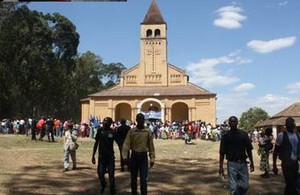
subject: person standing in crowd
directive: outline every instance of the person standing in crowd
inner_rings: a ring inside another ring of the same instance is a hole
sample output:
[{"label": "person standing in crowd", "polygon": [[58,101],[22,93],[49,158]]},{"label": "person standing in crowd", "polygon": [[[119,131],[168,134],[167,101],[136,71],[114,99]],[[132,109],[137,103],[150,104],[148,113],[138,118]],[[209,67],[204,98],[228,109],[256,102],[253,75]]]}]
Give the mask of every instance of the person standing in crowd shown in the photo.
[{"label": "person standing in crowd", "polygon": [[219,165],[219,174],[224,175],[223,163],[225,155],[227,160],[227,169],[228,175],[229,187],[231,194],[236,194],[241,195],[246,194],[249,187],[249,176],[247,163],[246,159],[249,158],[250,162],[250,172],[254,172],[254,168],[252,152],[253,147],[247,133],[237,128],[238,120],[236,116],[230,116],[229,121],[230,131],[223,136],[221,140],[219,153],[220,155],[219,160],[220,158]]},{"label": "person standing in crowd", "polygon": [[261,176],[261,177],[265,178],[269,178],[269,156],[270,150],[271,152],[273,148],[273,144],[272,142],[273,138],[272,133],[272,128],[266,128],[264,134],[263,132],[259,139],[258,141],[259,141],[258,147],[259,145],[258,153],[260,156],[260,170],[264,172]]},{"label": "person standing in crowd", "polygon": [[150,167],[154,167],[155,157],[155,151],[152,133],[149,128],[145,128],[144,124],[145,120],[144,114],[140,113],[136,115],[137,126],[131,129],[128,133],[124,142],[122,151],[122,155],[125,160],[128,161],[127,156],[130,149],[131,151],[130,169],[131,173],[131,189],[132,195],[137,195],[137,181],[138,171],[140,174],[140,185],[141,195],[147,195],[147,188],[148,162],[148,153],[149,151],[150,163]]},{"label": "person standing in crowd", "polygon": [[61,123],[60,119],[56,118],[55,120],[54,118],[54,124],[55,136],[57,137],[61,137]]},{"label": "person standing in crowd", "polygon": [[47,120],[46,121],[46,130],[48,138],[49,143],[50,141],[50,135],[51,137],[51,141],[54,142],[55,142],[54,137],[54,122],[52,117],[48,116]]},{"label": "person standing in crowd", "polygon": [[105,190],[107,184],[105,180],[105,174],[106,170],[108,170],[110,186],[110,193],[111,195],[116,194],[115,185],[115,179],[114,175],[115,167],[115,162],[114,149],[113,144],[115,140],[118,144],[117,134],[111,129],[112,121],[113,123],[112,118],[108,117],[107,117],[103,119],[103,127],[98,128],[93,149],[92,159],[92,163],[95,164],[96,162],[95,158],[95,154],[98,147],[98,164],[97,171],[101,187],[100,192],[100,194],[103,194]]},{"label": "person standing in crowd", "polygon": [[300,154],[300,136],[296,133],[295,128],[296,127],[294,119],[292,117],[288,117],[285,122],[286,131],[279,133],[276,140],[275,144],[275,148],[273,154],[273,170],[274,174],[278,174],[277,161],[278,156],[281,161],[281,165],[286,185],[284,191],[284,195],[297,195],[298,193],[296,189],[297,187],[298,165],[298,161]]},{"label": "person standing in crowd", "polygon": [[36,136],[37,128],[36,126],[38,121],[36,117],[33,117],[31,127],[31,140],[36,140]]},{"label": "person standing in crowd", "polygon": [[72,161],[73,165],[72,169],[74,170],[77,168],[76,161],[76,156],[77,142],[76,144],[77,138],[77,134],[78,136],[77,130],[73,129],[73,124],[71,123],[69,123],[64,135],[64,167],[63,171],[68,171],[69,163],[69,156],[71,156]]},{"label": "person standing in crowd", "polygon": [[[125,119],[121,119],[121,125],[117,128],[117,132],[119,141],[118,145],[120,153],[120,161],[121,171],[122,173],[125,169],[125,165],[127,165],[129,171],[130,166],[128,162],[130,161],[125,162],[123,158],[121,153],[122,153],[123,144],[127,134],[130,129],[130,128],[127,124],[126,126],[126,121]],[[129,159],[129,154],[128,152],[127,159]]]},{"label": "person standing in crowd", "polygon": [[38,131],[40,135],[39,140],[42,141],[43,141],[43,138],[45,135],[46,130],[45,125],[45,118],[42,116],[37,123],[37,125],[36,125],[38,129]]}]

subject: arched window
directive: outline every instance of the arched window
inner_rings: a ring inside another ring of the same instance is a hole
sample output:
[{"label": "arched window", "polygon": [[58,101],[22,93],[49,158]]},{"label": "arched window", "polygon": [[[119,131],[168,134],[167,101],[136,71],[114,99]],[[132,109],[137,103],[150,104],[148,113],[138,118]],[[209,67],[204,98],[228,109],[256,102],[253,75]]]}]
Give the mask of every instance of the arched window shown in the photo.
[{"label": "arched window", "polygon": [[155,31],[155,37],[160,37],[160,31],[161,30],[157,29]]},{"label": "arched window", "polygon": [[152,37],[152,30],[150,29],[149,28],[146,32],[146,37]]}]

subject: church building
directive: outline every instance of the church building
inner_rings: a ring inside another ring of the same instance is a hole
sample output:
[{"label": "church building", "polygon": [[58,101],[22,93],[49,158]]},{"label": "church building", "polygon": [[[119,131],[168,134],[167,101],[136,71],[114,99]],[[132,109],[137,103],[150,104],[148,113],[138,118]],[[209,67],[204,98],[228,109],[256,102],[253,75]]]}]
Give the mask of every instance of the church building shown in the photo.
[{"label": "church building", "polygon": [[86,98],[81,100],[81,117],[82,121],[87,120],[92,116],[99,118],[101,120],[105,117],[112,117],[115,122],[123,118],[129,120],[135,121],[136,114],[140,113],[144,113],[146,119],[161,120],[162,122],[169,121],[176,121],[180,122],[184,120],[194,121],[199,120],[216,125],[216,94],[209,91],[189,82],[189,77],[185,71],[169,63],[167,57],[167,24],[163,18],[155,0],[153,0],[140,26],[140,60],[138,64],[122,72],[120,76],[120,83],[113,87],[97,93],[91,94]]}]

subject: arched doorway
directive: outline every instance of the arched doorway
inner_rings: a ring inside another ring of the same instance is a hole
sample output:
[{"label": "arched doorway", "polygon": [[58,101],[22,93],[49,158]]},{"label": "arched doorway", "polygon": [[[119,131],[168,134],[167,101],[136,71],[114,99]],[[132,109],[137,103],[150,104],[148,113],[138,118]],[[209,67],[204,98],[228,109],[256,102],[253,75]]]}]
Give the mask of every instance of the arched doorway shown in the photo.
[{"label": "arched doorway", "polygon": [[171,108],[171,119],[172,121],[176,121],[180,122],[184,120],[188,120],[189,119],[188,116],[188,105],[182,102],[178,102],[174,104],[173,104]]},{"label": "arched doorway", "polygon": [[131,120],[132,116],[131,115],[132,111],[131,113],[131,106],[129,104],[125,103],[122,103],[118,104],[115,108],[115,121],[120,121],[122,119]]},{"label": "arched doorway", "polygon": [[145,118],[148,119],[154,119],[161,120],[163,123],[165,120],[165,105],[160,100],[153,98],[147,98],[143,100],[137,105],[137,113],[139,113],[141,112],[145,114]]}]

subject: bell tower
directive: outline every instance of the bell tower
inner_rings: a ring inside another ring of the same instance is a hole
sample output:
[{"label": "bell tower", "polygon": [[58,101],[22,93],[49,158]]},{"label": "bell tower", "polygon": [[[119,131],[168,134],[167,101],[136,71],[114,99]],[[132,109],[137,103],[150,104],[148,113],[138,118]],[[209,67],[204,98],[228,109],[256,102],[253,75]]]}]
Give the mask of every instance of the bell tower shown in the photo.
[{"label": "bell tower", "polygon": [[167,53],[167,25],[163,18],[157,5],[155,1],[156,0],[152,0],[151,4],[143,21],[141,24],[140,45],[140,65],[142,77],[143,77],[144,85],[159,86],[168,86],[168,76]]}]

